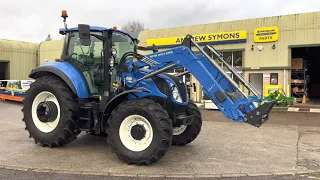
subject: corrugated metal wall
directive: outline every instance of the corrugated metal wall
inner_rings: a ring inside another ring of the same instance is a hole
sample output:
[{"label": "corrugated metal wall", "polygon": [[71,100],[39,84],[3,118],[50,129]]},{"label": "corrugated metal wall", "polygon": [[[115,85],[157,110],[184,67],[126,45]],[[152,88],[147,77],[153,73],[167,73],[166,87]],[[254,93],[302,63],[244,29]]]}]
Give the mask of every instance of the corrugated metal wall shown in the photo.
[{"label": "corrugated metal wall", "polygon": [[[147,39],[163,38],[179,36],[184,36],[188,34],[202,34],[220,32],[247,30],[247,43],[233,44],[215,45],[214,47],[219,50],[228,50],[245,49],[244,56],[245,57],[243,66],[246,68],[257,67],[286,67],[291,65],[290,56],[289,45],[303,45],[320,44],[320,35],[319,31],[320,23],[320,12],[313,12],[309,13],[261,18],[253,19],[205,24],[165,29],[144,31],[139,34],[139,38],[142,46],[145,46]],[[265,43],[254,43],[254,29],[260,27],[266,27],[269,26],[279,26],[279,39],[277,42]],[[257,50],[257,46],[263,45],[263,50],[261,51]],[[276,48],[272,49],[272,44],[275,44]],[[254,51],[251,50],[252,45],[254,45]]]},{"label": "corrugated metal wall", "polygon": [[[254,20],[252,26],[248,31],[248,42],[246,45],[246,52],[245,67],[268,67],[287,66],[291,66],[291,58],[289,46],[292,45],[309,45],[316,44],[320,45],[320,37],[319,33],[320,21],[320,12],[315,12],[313,13],[308,13],[292,15],[273,17],[258,19]],[[253,43],[253,29],[259,27],[272,26],[278,26],[279,30],[279,40],[274,43]],[[256,46],[261,45],[265,48],[261,51],[258,51],[256,48],[253,53],[250,49],[252,45]],[[272,49],[273,44],[275,43],[276,49]],[[249,20],[244,22],[248,23]]]},{"label": "corrugated metal wall", "polygon": [[29,79],[28,76],[32,69],[36,67],[37,63],[37,61],[38,45],[36,44],[24,42],[5,40],[0,40],[0,61],[9,61],[9,78],[14,80],[18,80]]},{"label": "corrugated metal wall", "polygon": [[47,61],[46,60],[49,62],[53,62],[57,59],[61,59],[60,58],[62,52],[63,46],[63,40],[55,40],[51,41],[46,41],[42,42],[39,46],[39,53],[40,51],[39,60],[39,65],[40,65]]},{"label": "corrugated metal wall", "polygon": [[[203,34],[219,32],[247,30],[247,43],[233,44],[215,45],[214,47],[219,50],[244,50],[244,60],[243,64],[244,68],[259,67],[286,67],[291,65],[290,56],[290,51],[289,46],[311,45],[320,44],[320,35],[319,31],[320,25],[320,12],[314,12],[310,13],[306,13],[262,18],[206,24],[156,30],[150,30],[141,32],[138,37],[141,42],[140,45],[145,46],[148,39],[174,37],[175,36],[184,36],[188,34]],[[0,40],[0,61],[10,61],[10,79],[26,79],[31,70],[47,60],[52,62],[60,58],[63,46],[63,40],[45,41],[39,45],[30,43],[5,40]],[[253,33],[255,28],[268,26],[279,26],[279,41],[272,43],[254,43],[254,38]],[[256,47],[260,45],[264,47],[262,51],[258,51]],[[250,50],[252,45],[254,45],[254,51]],[[272,49],[274,43],[276,48]],[[39,51],[39,57],[37,54]]]}]

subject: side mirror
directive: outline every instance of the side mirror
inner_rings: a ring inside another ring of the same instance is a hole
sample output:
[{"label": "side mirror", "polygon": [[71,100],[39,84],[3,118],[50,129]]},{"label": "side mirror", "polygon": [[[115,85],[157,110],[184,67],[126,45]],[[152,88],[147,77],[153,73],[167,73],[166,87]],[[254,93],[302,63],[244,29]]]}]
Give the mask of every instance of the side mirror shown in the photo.
[{"label": "side mirror", "polygon": [[79,24],[78,27],[79,34],[80,44],[85,46],[89,46],[91,44],[90,35],[90,26],[85,24]]}]

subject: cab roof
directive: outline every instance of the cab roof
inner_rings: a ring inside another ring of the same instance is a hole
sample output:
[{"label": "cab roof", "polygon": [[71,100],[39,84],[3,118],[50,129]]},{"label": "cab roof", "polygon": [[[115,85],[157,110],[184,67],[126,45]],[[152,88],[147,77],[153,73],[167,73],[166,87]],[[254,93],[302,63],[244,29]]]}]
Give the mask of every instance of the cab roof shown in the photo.
[{"label": "cab roof", "polygon": [[[137,41],[137,37],[133,36],[130,34],[123,31],[117,30],[111,29],[113,28],[108,28],[97,26],[90,26],[90,30],[93,31],[104,31],[111,30],[119,32],[127,35],[133,39],[136,39]],[[64,34],[66,33],[66,29],[64,28],[60,28],[59,31],[60,34]],[[71,27],[73,28],[68,28],[69,31],[78,31],[78,27]]]}]

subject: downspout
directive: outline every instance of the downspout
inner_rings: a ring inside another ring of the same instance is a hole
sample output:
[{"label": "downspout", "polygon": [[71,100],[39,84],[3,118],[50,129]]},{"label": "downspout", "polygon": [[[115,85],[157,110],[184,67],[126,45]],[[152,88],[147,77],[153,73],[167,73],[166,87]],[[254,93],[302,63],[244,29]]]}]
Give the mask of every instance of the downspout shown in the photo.
[{"label": "downspout", "polygon": [[282,83],[284,83],[283,87],[283,91],[287,97],[287,80],[288,82],[287,77],[287,71],[288,70],[284,69],[284,82]]}]

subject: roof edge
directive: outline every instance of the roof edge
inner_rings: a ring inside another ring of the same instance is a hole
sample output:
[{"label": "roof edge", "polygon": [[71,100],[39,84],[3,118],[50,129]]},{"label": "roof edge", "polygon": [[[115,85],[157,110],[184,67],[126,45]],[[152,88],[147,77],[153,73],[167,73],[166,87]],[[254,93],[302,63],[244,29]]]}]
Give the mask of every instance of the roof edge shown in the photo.
[{"label": "roof edge", "polygon": [[195,26],[202,26],[218,24],[226,23],[230,23],[242,21],[254,20],[266,18],[278,18],[282,17],[293,16],[309,14],[316,13],[320,13],[320,11],[309,11],[311,12],[298,13],[284,14],[280,15],[268,16],[259,17],[251,18],[238,19],[232,20],[220,21],[208,23],[203,23],[191,25],[187,25],[171,27],[167,28],[151,29],[145,30],[140,32],[143,33],[144,33],[156,31],[170,30],[180,28],[187,28]]}]

